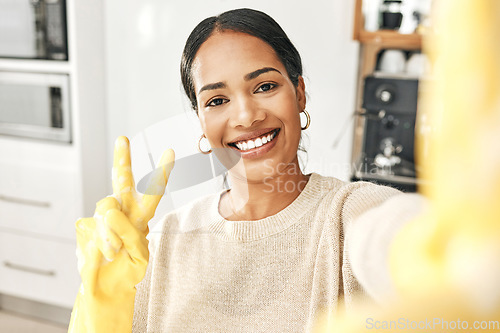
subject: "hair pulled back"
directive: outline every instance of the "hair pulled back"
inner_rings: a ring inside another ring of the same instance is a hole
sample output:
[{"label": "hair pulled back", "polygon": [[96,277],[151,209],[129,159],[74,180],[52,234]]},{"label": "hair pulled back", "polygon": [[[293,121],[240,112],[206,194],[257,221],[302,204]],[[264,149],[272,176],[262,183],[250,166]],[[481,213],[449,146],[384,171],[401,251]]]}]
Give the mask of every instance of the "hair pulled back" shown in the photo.
[{"label": "hair pulled back", "polygon": [[192,65],[195,58],[196,54],[203,43],[215,32],[219,32],[228,30],[232,31],[245,33],[257,37],[271,46],[284,66],[290,79],[295,86],[298,86],[299,78],[302,74],[302,65],[299,53],[286,34],[276,21],[268,15],[260,11],[244,8],[225,12],[217,16],[209,17],[198,24],[191,33],[186,42],[183,53],[181,63],[181,79],[185,92],[190,100],[193,110],[197,110],[197,103],[196,94],[192,77]]}]

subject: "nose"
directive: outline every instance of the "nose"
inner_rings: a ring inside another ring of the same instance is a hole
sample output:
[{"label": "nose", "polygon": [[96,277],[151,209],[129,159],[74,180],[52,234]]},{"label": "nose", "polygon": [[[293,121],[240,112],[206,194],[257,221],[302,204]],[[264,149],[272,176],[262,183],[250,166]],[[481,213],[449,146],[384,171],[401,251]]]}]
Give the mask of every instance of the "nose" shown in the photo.
[{"label": "nose", "polygon": [[235,128],[238,127],[251,127],[266,118],[266,113],[261,105],[251,98],[249,97],[240,97],[235,100],[233,99],[232,107],[230,113],[229,125]]}]

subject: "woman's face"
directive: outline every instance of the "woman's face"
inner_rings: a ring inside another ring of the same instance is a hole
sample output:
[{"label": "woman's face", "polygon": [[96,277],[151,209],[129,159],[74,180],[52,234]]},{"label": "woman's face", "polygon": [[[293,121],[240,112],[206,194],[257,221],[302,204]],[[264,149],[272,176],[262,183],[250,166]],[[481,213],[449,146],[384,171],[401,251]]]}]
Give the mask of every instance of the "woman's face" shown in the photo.
[{"label": "woman's face", "polygon": [[300,76],[298,88],[292,83],[285,68],[270,45],[258,38],[244,33],[225,31],[215,33],[204,42],[197,53],[193,65],[192,75],[197,98],[198,113],[202,128],[212,148],[220,152],[222,148],[229,149],[241,155],[241,159],[230,171],[246,178],[247,181],[261,181],[266,177],[275,176],[279,173],[288,172],[292,167],[298,172],[297,151],[301,133],[299,113],[305,108],[305,94],[303,80]]}]

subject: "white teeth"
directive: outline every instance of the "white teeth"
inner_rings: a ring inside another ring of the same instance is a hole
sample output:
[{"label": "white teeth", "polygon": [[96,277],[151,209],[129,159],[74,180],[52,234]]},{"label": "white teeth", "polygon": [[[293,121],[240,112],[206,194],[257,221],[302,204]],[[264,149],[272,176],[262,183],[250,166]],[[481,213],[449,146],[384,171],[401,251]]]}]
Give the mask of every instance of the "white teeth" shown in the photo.
[{"label": "white teeth", "polygon": [[241,141],[237,143],[235,143],[235,146],[240,150],[244,151],[258,147],[259,147],[268,143],[274,139],[277,133],[278,132],[273,132],[273,133],[254,140]]}]

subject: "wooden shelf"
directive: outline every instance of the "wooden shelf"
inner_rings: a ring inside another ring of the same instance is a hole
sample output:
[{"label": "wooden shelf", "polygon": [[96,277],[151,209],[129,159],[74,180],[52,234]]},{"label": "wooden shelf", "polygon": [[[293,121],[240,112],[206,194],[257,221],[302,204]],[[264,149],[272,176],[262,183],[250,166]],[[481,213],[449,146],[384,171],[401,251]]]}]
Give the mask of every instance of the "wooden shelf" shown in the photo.
[{"label": "wooden shelf", "polygon": [[358,36],[359,36],[358,40],[364,44],[375,44],[380,45],[381,48],[390,48],[409,49],[407,50],[416,49],[421,49],[422,45],[422,36],[416,33],[410,34],[401,34],[395,31],[389,30],[381,30],[374,32],[360,30]]},{"label": "wooden shelf", "polygon": [[364,28],[364,19],[362,11],[363,4],[363,0],[356,0],[355,5],[355,14],[353,32],[353,39],[360,42],[360,57],[358,81],[358,105],[360,102],[360,93],[362,93],[362,83],[365,76],[375,72],[377,57],[382,50],[387,49],[416,50],[421,50],[423,38],[421,34],[416,33],[410,34],[402,34],[397,31],[391,30],[366,31]]},{"label": "wooden shelf", "polygon": [[366,31],[364,28],[364,18],[362,12],[362,0],[356,0],[355,7],[355,14],[353,34],[353,39],[358,41],[362,44],[374,44],[380,47],[380,49],[387,48],[396,48],[410,50],[421,49],[422,45],[422,37],[419,33],[407,34],[402,34],[393,30]]}]

